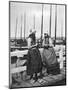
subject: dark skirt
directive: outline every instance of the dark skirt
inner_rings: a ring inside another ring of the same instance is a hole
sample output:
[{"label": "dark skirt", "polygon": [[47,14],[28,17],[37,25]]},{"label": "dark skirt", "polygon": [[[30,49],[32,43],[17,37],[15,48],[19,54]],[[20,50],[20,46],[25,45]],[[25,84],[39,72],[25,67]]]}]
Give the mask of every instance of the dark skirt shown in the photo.
[{"label": "dark skirt", "polygon": [[47,69],[47,73],[50,74],[59,74],[60,72],[60,67],[58,62],[56,56],[55,52],[53,48],[47,48],[49,49],[44,49],[43,52],[42,57],[44,58],[42,58],[44,63],[45,63]]},{"label": "dark skirt", "polygon": [[48,65],[47,69],[47,73],[50,74],[55,75],[60,74],[60,72],[59,63],[57,63],[49,67]]},{"label": "dark skirt", "polygon": [[42,61],[40,53],[38,49],[36,48],[32,49],[31,48],[28,52],[27,63],[27,74],[30,75],[31,75],[35,73],[41,72],[42,68]]}]

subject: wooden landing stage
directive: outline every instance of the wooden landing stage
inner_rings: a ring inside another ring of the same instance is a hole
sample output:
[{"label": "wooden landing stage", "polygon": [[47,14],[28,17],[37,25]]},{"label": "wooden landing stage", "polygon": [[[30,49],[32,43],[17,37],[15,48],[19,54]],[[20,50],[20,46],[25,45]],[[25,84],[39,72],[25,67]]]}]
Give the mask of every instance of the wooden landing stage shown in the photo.
[{"label": "wooden landing stage", "polygon": [[[23,87],[21,88],[26,87],[26,88],[29,87],[34,87],[47,86],[51,86],[56,85],[54,86],[58,85],[62,85],[63,80],[64,82],[63,86],[64,84],[65,86],[65,70],[62,70],[60,74],[56,75],[43,75],[45,76],[41,79],[38,79],[38,81],[34,82],[33,78],[32,80],[27,80],[23,81],[25,80],[20,80],[20,83],[18,83],[12,84],[12,87],[10,88],[18,88]],[[59,83],[61,84],[58,84]]]}]

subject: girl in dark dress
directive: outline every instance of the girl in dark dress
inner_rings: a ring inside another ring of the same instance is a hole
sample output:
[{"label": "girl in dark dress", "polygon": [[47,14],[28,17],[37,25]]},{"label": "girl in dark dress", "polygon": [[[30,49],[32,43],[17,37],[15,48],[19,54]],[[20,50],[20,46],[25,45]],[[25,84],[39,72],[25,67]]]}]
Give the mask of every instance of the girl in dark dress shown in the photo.
[{"label": "girl in dark dress", "polygon": [[36,47],[35,48],[29,49],[28,53],[27,64],[27,74],[30,75],[30,79],[32,79],[34,74],[35,74],[35,78],[34,78],[36,82],[38,78],[37,73],[41,72],[40,73],[41,76],[42,72],[42,61],[39,49]]}]

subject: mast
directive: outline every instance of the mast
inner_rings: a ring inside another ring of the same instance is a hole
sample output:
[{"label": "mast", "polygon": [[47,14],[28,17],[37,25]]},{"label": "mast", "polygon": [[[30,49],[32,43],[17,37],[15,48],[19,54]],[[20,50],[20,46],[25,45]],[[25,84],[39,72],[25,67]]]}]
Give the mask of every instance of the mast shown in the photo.
[{"label": "mast", "polygon": [[42,41],[43,31],[43,3],[42,5],[42,13],[41,24],[41,43],[42,45]]},{"label": "mast", "polygon": [[51,37],[51,24],[52,12],[52,5],[50,5],[50,19],[49,30],[49,34]]},{"label": "mast", "polygon": [[20,39],[22,40],[22,14],[21,17],[21,34],[19,35],[21,35]]},{"label": "mast", "polygon": [[56,44],[56,39],[57,27],[57,4],[55,7],[55,38],[54,47]]},{"label": "mast", "polygon": [[33,20],[34,22],[32,23],[34,23],[33,27],[35,30],[35,16],[34,14]]},{"label": "mast", "polygon": [[63,21],[61,21],[61,38],[63,41]]},{"label": "mast", "polygon": [[26,24],[26,13],[24,13],[24,39],[25,41],[25,36]]},{"label": "mast", "polygon": [[16,24],[15,35],[15,45],[16,47],[16,42],[17,30],[18,18],[16,18]]}]

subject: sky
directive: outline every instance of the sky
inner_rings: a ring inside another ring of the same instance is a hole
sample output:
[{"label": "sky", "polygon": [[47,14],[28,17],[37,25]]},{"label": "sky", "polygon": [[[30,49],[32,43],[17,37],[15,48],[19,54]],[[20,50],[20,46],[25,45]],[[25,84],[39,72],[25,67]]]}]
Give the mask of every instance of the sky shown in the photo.
[{"label": "sky", "polygon": [[[17,19],[17,31],[16,38],[20,38],[21,34],[21,25],[22,27],[22,37],[24,37],[24,17],[26,18],[25,21],[25,37],[27,37],[29,35],[30,29],[34,30],[34,21],[35,23],[36,36],[38,39],[41,35],[41,28],[42,12],[42,4],[30,3],[21,3],[11,2],[10,5],[10,36],[11,38],[15,38],[16,22]],[[56,35],[57,37],[61,37],[61,34],[64,38],[65,36],[65,6],[63,5],[57,5],[57,30]],[[44,33],[48,33],[49,34],[50,17],[50,8],[51,4],[44,4],[43,7],[43,35],[44,37]],[[56,5],[53,4],[52,6],[52,10],[51,23],[51,37],[54,37],[55,35],[55,9]],[[35,21],[34,19],[35,17]]]}]

